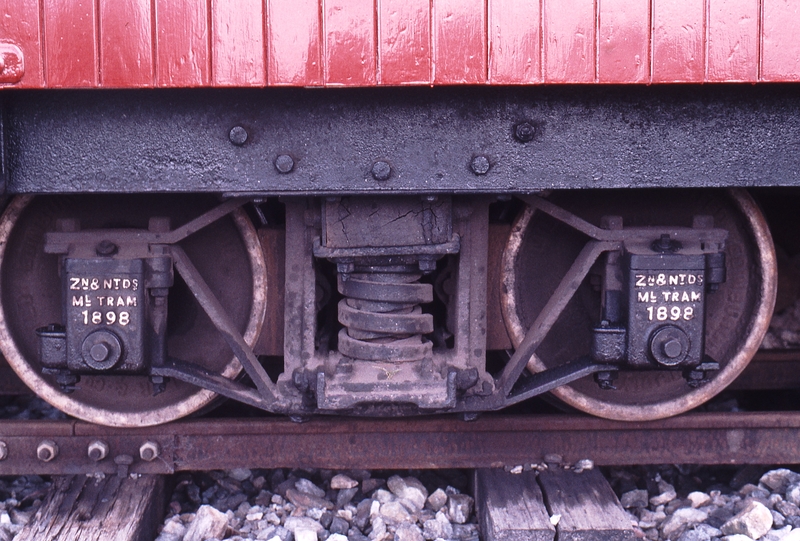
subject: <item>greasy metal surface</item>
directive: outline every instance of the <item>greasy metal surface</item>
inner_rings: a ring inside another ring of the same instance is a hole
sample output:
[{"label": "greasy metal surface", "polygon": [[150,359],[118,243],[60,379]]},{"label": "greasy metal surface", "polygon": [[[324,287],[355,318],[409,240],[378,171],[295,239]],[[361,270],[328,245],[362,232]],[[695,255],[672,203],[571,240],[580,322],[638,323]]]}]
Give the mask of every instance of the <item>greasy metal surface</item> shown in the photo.
[{"label": "greasy metal surface", "polygon": [[[800,94],[791,86],[756,87],[660,87],[540,89],[440,89],[354,90],[330,92],[280,90],[109,92],[72,91],[6,94],[10,192],[135,191],[199,191],[296,193],[436,191],[467,192],[529,191],[549,188],[790,185],[800,185]],[[527,120],[536,129],[532,141],[523,143],[513,137],[514,127]],[[376,181],[371,169],[378,160],[391,165],[391,177]],[[284,174],[272,165],[279,155],[291,155],[295,167]],[[232,144],[229,133],[238,124],[249,134],[243,145]],[[469,164],[482,155],[490,166],[486,174],[474,174]]]},{"label": "greasy metal surface", "polygon": [[349,86],[455,84],[621,83],[800,81],[800,46],[796,37],[800,18],[797,3],[785,0],[513,0],[449,0],[392,2],[365,0],[140,0],[8,0],[2,5],[3,39],[20,47],[30,64],[19,87],[169,87],[290,85],[297,86]]},{"label": "greasy metal surface", "polygon": [[[720,392],[741,373],[757,350],[769,324],[775,302],[776,268],[774,248],[764,218],[750,196],[741,191],[731,191],[727,196],[725,192],[697,192],[689,198],[686,194],[631,192],[590,196],[579,194],[567,195],[565,201],[570,198],[585,219],[594,212],[587,208],[604,209],[600,214],[620,215],[628,225],[691,225],[691,215],[703,213],[713,215],[715,227],[727,230],[729,235],[726,246],[728,274],[726,283],[707,298],[706,353],[722,367],[710,376],[710,381],[694,389],[687,385],[680,373],[662,371],[620,372],[615,390],[602,390],[591,380],[577,382],[554,390],[555,396],[576,408],[602,417],[635,421],[667,417],[692,409]],[[526,331],[552,301],[550,294],[561,281],[566,270],[586,242],[575,230],[542,218],[527,209],[513,226],[503,261],[503,315],[513,343],[522,351],[532,344],[538,333]],[[528,364],[530,370],[538,372],[585,355],[588,327],[595,326],[600,302],[585,283],[581,293],[572,300]],[[534,275],[541,288],[532,291],[527,285]],[[514,367],[510,361],[505,370],[513,376]]]},{"label": "greasy metal surface", "polygon": [[[215,201],[184,197],[180,201],[161,198],[120,199],[106,196],[87,196],[68,200],[61,198],[18,198],[12,202],[0,222],[3,243],[1,283],[3,306],[0,328],[4,356],[26,384],[54,406],[77,417],[100,423],[122,426],[137,426],[165,422],[186,415],[209,404],[215,397],[214,393],[173,380],[167,384],[166,391],[155,397],[147,376],[84,376],[73,394],[66,395],[59,391],[50,378],[42,376],[39,370],[35,329],[61,319],[61,295],[58,274],[58,256],[44,253],[42,245],[46,233],[54,231],[57,218],[79,218],[86,229],[101,229],[116,225],[144,230],[151,215],[173,217],[176,226],[183,225],[215,205]],[[255,342],[263,320],[267,293],[262,252],[254,229],[242,211],[237,212],[184,239],[181,245],[205,279],[212,283],[228,313],[248,344]],[[195,303],[187,286],[175,285],[170,292],[172,320],[168,330],[168,353],[180,359],[194,362],[227,378],[234,378],[242,369],[209,319]],[[186,231],[179,227],[175,232],[179,239]]]},{"label": "greasy metal surface", "polygon": [[[319,418],[298,425],[284,418],[198,420],[181,421],[157,427],[120,430],[73,421],[44,422],[4,421],[2,440],[8,445],[9,457],[0,462],[0,474],[71,474],[95,472],[118,473],[114,458],[124,454],[133,458],[129,471],[135,473],[167,473],[184,470],[230,469],[235,467],[393,468],[448,468],[501,467],[542,462],[546,454],[560,454],[568,464],[587,457],[599,465],[632,465],[674,463],[709,464],[798,464],[795,441],[800,437],[800,413],[697,413],[654,422],[626,423],[573,415],[482,416],[471,423],[448,417],[401,420],[379,420]],[[59,445],[59,457],[47,463],[35,459],[35,447],[47,438]],[[99,438],[109,444],[109,457],[96,463],[87,456],[88,445]],[[145,441],[156,441],[161,451],[159,458],[148,463],[139,457],[138,450]]]}]

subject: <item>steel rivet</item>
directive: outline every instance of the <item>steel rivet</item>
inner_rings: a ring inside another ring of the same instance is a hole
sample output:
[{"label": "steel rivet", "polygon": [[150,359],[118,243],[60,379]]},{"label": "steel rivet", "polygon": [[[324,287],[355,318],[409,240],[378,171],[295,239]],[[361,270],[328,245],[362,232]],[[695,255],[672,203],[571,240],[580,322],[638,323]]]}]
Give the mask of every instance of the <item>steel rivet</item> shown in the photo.
[{"label": "steel rivet", "polygon": [[37,458],[43,462],[47,462],[51,461],[57,457],[59,450],[58,446],[54,441],[50,440],[44,440],[38,445],[37,450]]},{"label": "steel rivet", "polygon": [[275,167],[279,173],[285,174],[291,172],[293,169],[295,164],[293,159],[290,155],[286,154],[282,154],[277,157],[274,163]]},{"label": "steel rivet", "polygon": [[490,163],[487,157],[481,155],[473,158],[470,165],[471,169],[475,175],[484,175],[489,171],[490,167]]},{"label": "steel rivet", "polygon": [[156,459],[159,455],[159,447],[157,443],[151,441],[147,441],[140,446],[139,452],[141,459],[149,462]]},{"label": "steel rivet", "polygon": [[246,142],[248,138],[248,134],[244,127],[238,125],[231,128],[229,134],[229,138],[232,143],[238,146],[242,145]]},{"label": "steel rivet", "polygon": [[374,179],[379,181],[383,181],[388,180],[391,174],[391,166],[387,162],[383,161],[377,161],[372,165],[371,173]]},{"label": "steel rivet", "polygon": [[518,124],[514,128],[514,138],[518,141],[524,143],[529,142],[535,138],[536,132],[536,127],[532,124],[528,122],[523,122]]},{"label": "steel rivet", "polygon": [[108,444],[104,442],[99,440],[95,440],[89,444],[87,453],[89,458],[95,461],[101,461],[107,457],[109,452],[109,448]]},{"label": "steel rivet", "polygon": [[2,441],[0,441],[0,461],[5,460],[8,456],[8,448],[6,443]]}]

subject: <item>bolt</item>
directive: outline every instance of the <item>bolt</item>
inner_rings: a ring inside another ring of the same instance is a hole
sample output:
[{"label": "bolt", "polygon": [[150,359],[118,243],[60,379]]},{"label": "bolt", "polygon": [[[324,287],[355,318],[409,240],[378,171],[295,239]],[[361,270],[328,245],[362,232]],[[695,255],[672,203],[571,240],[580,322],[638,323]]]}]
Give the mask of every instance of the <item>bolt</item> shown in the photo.
[{"label": "bolt", "polygon": [[56,458],[57,454],[58,456],[59,449],[57,445],[54,441],[50,440],[44,440],[38,445],[37,450],[37,458],[44,462],[49,462]]},{"label": "bolt", "polygon": [[473,158],[470,165],[471,169],[475,175],[483,175],[487,173],[490,168],[490,163],[487,157],[482,155],[480,155]]},{"label": "bolt", "polygon": [[99,440],[95,440],[89,444],[87,453],[89,458],[97,462],[101,461],[107,457],[109,452],[109,448],[108,444],[103,441]]},{"label": "bolt", "polygon": [[280,154],[276,159],[274,163],[275,167],[279,173],[285,174],[291,172],[293,169],[295,164],[293,159],[290,155],[286,154]]},{"label": "bolt", "polygon": [[0,441],[0,461],[5,460],[8,456],[8,448],[6,443],[2,441]]},{"label": "bolt", "polygon": [[111,256],[115,255],[118,251],[118,246],[112,242],[108,240],[101,240],[96,246],[96,251],[97,255],[102,256]]},{"label": "bolt", "polygon": [[167,378],[160,376],[150,376],[150,380],[152,385],[153,392],[153,396],[157,396],[166,390]]},{"label": "bolt", "polygon": [[603,371],[595,373],[594,378],[600,389],[605,390],[612,390],[616,389],[614,382],[617,376],[616,371]]},{"label": "bolt", "polygon": [[105,344],[99,343],[91,347],[90,354],[93,359],[98,362],[104,361],[108,357],[109,353],[109,348]]},{"label": "bolt", "polygon": [[159,455],[159,447],[157,443],[151,441],[147,441],[141,445],[139,449],[139,454],[142,460],[150,462],[156,459]]},{"label": "bolt", "polygon": [[532,124],[528,122],[523,122],[518,124],[514,128],[514,138],[518,141],[524,143],[530,142],[535,137],[536,133],[536,127]]},{"label": "bolt", "polygon": [[130,466],[134,462],[133,456],[124,454],[114,457],[114,462],[117,466],[117,476],[121,478],[127,477],[129,472]]},{"label": "bolt", "polygon": [[377,161],[372,165],[371,173],[374,179],[379,181],[383,181],[388,180],[391,174],[391,166],[387,162],[383,161]]},{"label": "bolt", "polygon": [[671,358],[675,358],[679,356],[683,351],[683,347],[678,339],[671,339],[664,343],[662,347],[663,352],[667,357]]},{"label": "bolt", "polygon": [[240,146],[246,142],[248,138],[248,134],[244,127],[238,125],[231,128],[229,134],[229,138],[231,142],[235,145]]}]

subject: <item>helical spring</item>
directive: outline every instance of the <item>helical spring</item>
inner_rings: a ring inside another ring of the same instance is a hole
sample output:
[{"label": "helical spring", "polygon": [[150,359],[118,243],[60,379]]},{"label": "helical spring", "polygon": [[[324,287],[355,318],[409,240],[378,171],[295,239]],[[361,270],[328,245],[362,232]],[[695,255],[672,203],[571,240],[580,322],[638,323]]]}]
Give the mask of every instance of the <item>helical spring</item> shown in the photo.
[{"label": "helical spring", "polygon": [[340,353],[354,359],[373,361],[406,362],[420,360],[431,354],[432,344],[422,336],[433,331],[433,315],[422,313],[420,304],[433,302],[433,285],[419,283],[421,275],[417,266],[371,266],[347,275],[346,279],[338,275],[338,290],[345,298],[340,301],[338,307],[338,319],[344,327],[339,333],[338,348]]}]

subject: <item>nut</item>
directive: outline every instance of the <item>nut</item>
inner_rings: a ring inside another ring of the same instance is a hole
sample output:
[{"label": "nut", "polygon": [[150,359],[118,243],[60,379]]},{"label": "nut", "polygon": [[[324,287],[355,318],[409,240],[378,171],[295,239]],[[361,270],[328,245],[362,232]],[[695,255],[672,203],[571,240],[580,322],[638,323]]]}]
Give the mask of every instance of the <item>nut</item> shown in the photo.
[{"label": "nut", "polygon": [[139,451],[140,458],[145,461],[152,461],[158,458],[160,452],[159,447],[157,443],[152,441],[146,441],[140,446]]},{"label": "nut", "polygon": [[44,462],[49,462],[56,458],[58,454],[59,450],[58,446],[54,441],[50,440],[44,440],[38,445],[37,450],[37,458]]},{"label": "nut", "polygon": [[536,127],[531,123],[526,121],[518,124],[514,127],[514,138],[518,141],[524,143],[529,142],[533,140],[536,134]]},{"label": "nut", "polygon": [[98,462],[101,461],[107,457],[109,452],[109,448],[108,444],[103,441],[99,440],[95,440],[89,444],[88,449],[88,457],[93,460]]}]

